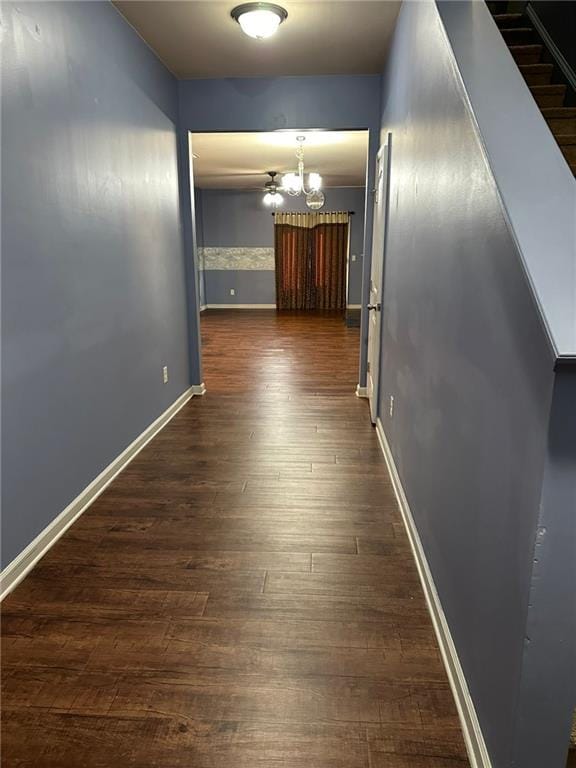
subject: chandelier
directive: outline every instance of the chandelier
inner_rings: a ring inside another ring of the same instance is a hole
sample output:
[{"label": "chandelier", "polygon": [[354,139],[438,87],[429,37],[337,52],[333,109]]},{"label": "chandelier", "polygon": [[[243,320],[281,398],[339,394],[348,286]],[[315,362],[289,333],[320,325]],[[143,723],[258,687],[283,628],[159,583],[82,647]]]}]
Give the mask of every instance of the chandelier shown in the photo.
[{"label": "chandelier", "polygon": [[306,181],[304,169],[304,156],[303,143],[306,137],[297,135],[296,139],[299,144],[296,151],[297,165],[297,171],[284,174],[282,180],[282,189],[292,196],[304,195],[306,199],[306,205],[313,210],[318,210],[325,204],[325,194],[321,191],[322,183],[322,178],[320,174],[315,172],[309,173]]}]

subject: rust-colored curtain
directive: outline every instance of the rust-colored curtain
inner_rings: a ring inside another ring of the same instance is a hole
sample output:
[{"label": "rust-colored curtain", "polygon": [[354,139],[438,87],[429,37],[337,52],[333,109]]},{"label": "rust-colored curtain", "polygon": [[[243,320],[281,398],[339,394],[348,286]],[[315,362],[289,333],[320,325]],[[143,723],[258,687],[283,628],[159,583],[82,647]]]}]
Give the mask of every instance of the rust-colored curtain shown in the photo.
[{"label": "rust-colored curtain", "polygon": [[276,303],[278,309],[315,309],[315,298],[312,291],[313,283],[311,276],[312,262],[310,229],[303,227],[275,223],[275,259],[276,281]]},{"label": "rust-colored curtain", "polygon": [[348,250],[348,213],[308,213],[304,214],[288,213],[276,213],[275,220],[276,300],[278,309],[289,310],[344,310],[346,305],[346,269]]},{"label": "rust-colored curtain", "polygon": [[315,289],[315,304],[317,309],[334,310],[343,310],[346,306],[346,270],[348,250],[348,223],[324,223],[316,226],[312,231],[314,235],[313,248],[313,258]]}]

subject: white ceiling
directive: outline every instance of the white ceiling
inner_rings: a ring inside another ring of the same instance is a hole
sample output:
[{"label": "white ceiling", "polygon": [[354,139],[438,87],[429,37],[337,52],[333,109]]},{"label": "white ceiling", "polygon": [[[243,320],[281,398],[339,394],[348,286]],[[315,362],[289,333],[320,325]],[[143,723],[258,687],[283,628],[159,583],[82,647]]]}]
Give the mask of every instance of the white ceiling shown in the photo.
[{"label": "white ceiling", "polygon": [[114,4],[172,72],[179,78],[190,78],[338,74],[368,74],[381,72],[400,5],[400,0],[275,0],[288,11],[288,17],[274,36],[266,40],[257,40],[247,37],[230,15],[232,8],[241,2],[214,0],[114,0]]},{"label": "white ceiling", "polygon": [[297,145],[296,136],[305,136],[304,147],[305,172],[316,171],[322,175],[325,187],[356,187],[365,185],[367,149],[367,131],[277,131],[256,133],[191,133],[191,151],[198,156],[193,158],[194,185],[201,188],[240,189],[260,189],[269,178],[265,171],[287,172],[296,170],[295,152]]}]

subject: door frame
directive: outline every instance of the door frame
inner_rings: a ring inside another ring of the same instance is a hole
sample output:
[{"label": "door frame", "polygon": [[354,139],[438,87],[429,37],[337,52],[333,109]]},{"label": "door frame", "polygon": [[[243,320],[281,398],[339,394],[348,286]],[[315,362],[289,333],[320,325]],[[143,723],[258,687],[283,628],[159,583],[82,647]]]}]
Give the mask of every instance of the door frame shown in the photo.
[{"label": "door frame", "polygon": [[[263,127],[241,123],[232,129],[220,126],[220,119],[213,128],[210,121],[197,125],[185,120],[178,130],[180,207],[183,216],[182,231],[186,270],[186,284],[188,311],[190,381],[205,390],[202,366],[202,341],[200,331],[199,279],[197,266],[198,254],[196,231],[196,215],[194,203],[194,180],[192,142],[193,134],[208,133],[256,133],[311,131],[336,132],[355,131],[365,132],[367,137],[363,248],[363,259],[365,268],[367,252],[371,251],[371,239],[372,229],[370,197],[373,168],[372,158],[379,131],[379,120],[363,120],[357,125],[337,121],[325,124],[321,121],[308,124],[306,120],[298,121],[296,125],[288,123],[280,128],[275,126]],[[361,333],[358,352],[359,372],[359,382],[365,379],[366,338],[364,332],[363,286],[361,298]],[[349,263],[347,263],[347,278],[349,274]]]},{"label": "door frame", "polygon": [[[376,155],[376,162],[374,170],[375,186],[373,192],[373,225],[376,220],[374,212],[377,203],[378,181],[379,183],[378,164],[385,162],[385,166],[383,171],[382,206],[382,214],[381,219],[383,230],[381,253],[377,255],[374,250],[374,244],[377,239],[372,232],[372,250],[370,262],[370,271],[369,284],[372,285],[372,268],[375,256],[379,256],[381,260],[380,284],[378,293],[380,308],[371,310],[369,309],[372,291],[370,286],[368,297],[368,303],[365,309],[368,320],[367,386],[370,362],[368,358],[370,353],[370,331],[371,325],[369,315],[370,311],[378,312],[379,318],[377,329],[378,341],[377,340],[378,355],[375,375],[372,376],[374,384],[373,393],[374,403],[369,402],[370,410],[370,418],[374,426],[381,414],[380,403],[380,386],[382,367],[382,330],[384,310],[385,306],[384,301],[385,271],[389,224],[390,183],[392,133],[388,132],[385,140],[380,146]],[[369,398],[368,385],[366,391],[366,397]]]}]

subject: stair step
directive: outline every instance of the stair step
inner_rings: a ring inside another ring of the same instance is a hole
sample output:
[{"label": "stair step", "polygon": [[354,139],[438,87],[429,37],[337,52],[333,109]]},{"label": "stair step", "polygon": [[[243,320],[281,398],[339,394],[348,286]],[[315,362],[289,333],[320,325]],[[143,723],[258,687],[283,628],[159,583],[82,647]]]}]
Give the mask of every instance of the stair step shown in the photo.
[{"label": "stair step", "polygon": [[561,150],[569,165],[576,164],[576,143],[571,145],[560,145]]},{"label": "stair step", "polygon": [[520,45],[533,43],[534,37],[534,30],[530,27],[522,27],[516,28],[501,29],[501,34],[508,45]]},{"label": "stair step", "polygon": [[508,9],[508,4],[507,0],[487,0],[487,5],[489,10],[492,15],[502,15],[507,13]]},{"label": "stair step", "polygon": [[572,107],[562,107],[558,108],[543,108],[542,113],[548,124],[551,130],[557,138],[561,136],[576,133],[576,108]]},{"label": "stair step", "polygon": [[529,87],[537,103],[541,107],[560,107],[563,105],[566,91],[566,85],[538,85]]},{"label": "stair step", "polygon": [[541,63],[537,64],[527,64],[519,65],[519,68],[525,79],[528,85],[546,85],[550,83],[554,67],[553,64]]},{"label": "stair step", "polygon": [[519,64],[534,64],[540,62],[543,46],[538,44],[531,45],[508,46],[510,51],[515,60]]},{"label": "stair step", "polygon": [[576,145],[576,133],[569,134],[565,134],[558,136],[557,141],[560,146],[569,146]]},{"label": "stair step", "polygon": [[576,118],[571,119],[550,119],[547,121],[550,129],[556,138],[557,141],[570,132],[576,130]]},{"label": "stair step", "polygon": [[493,15],[494,20],[499,28],[503,29],[504,28],[519,27],[524,14],[518,13],[504,13],[502,14],[497,14]]},{"label": "stair step", "polygon": [[547,118],[576,118],[576,107],[549,107],[542,110],[543,115]]}]

